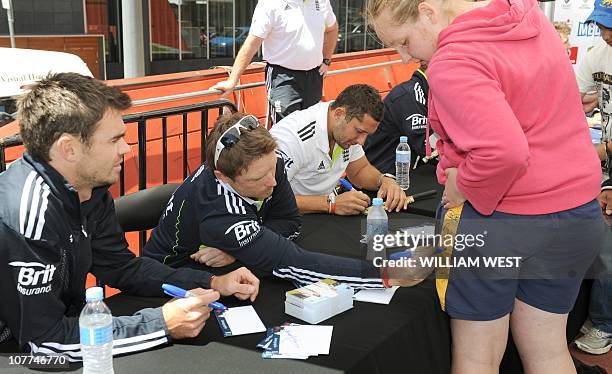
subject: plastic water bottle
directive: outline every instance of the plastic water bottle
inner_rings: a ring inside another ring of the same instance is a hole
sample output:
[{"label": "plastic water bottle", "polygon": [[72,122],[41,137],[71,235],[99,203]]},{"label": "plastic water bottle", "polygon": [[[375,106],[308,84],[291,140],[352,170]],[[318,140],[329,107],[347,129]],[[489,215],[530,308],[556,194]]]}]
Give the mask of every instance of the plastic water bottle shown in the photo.
[{"label": "plastic water bottle", "polygon": [[409,188],[410,182],[410,176],[409,176],[411,160],[411,151],[409,146],[407,142],[408,140],[407,136],[400,136],[400,142],[396,150],[396,180],[401,189],[405,191]]},{"label": "plastic water bottle", "polygon": [[83,374],[113,374],[112,350],[113,342],[113,328],[112,315],[109,309],[103,301],[103,289],[100,287],[93,287],[86,290],[86,299],[87,303],[81,312],[79,320],[81,351],[83,358]]},{"label": "plastic water bottle", "polygon": [[[384,248],[384,244],[382,239],[388,232],[388,217],[386,212],[383,207],[383,200],[380,198],[374,198],[372,201],[372,206],[369,211],[367,217],[366,233],[368,245],[366,259],[371,260],[376,257],[386,258],[386,252]],[[378,247],[377,251],[374,246],[375,240]],[[375,238],[376,235],[383,235],[378,237],[378,239]],[[382,244],[382,249],[379,249]]]}]

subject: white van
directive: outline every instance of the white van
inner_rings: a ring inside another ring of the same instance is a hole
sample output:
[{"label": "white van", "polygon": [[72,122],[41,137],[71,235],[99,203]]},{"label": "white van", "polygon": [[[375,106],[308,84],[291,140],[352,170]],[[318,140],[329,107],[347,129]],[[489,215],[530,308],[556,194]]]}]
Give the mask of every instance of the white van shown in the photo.
[{"label": "white van", "polygon": [[51,73],[68,72],[74,72],[93,77],[93,75],[83,60],[79,57],[69,53],[50,51],[13,48],[0,48],[0,89],[0,127],[14,119],[14,115],[16,111],[15,102],[15,97],[25,92],[22,87],[37,81]]}]

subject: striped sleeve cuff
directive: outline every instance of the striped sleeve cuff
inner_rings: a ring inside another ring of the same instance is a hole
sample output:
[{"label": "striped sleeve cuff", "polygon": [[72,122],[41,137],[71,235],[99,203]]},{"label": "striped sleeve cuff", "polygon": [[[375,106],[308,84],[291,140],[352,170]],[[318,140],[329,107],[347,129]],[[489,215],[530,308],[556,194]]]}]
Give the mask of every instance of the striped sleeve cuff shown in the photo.
[{"label": "striped sleeve cuff", "polygon": [[[132,316],[113,317],[113,347],[112,352],[113,356],[147,350],[157,346],[169,343],[169,333],[163,316],[162,307],[157,308],[150,308],[141,310]],[[66,357],[69,362],[75,362],[82,361],[82,356],[80,344],[66,344],[57,342],[47,341],[38,344],[30,341],[29,344],[31,353],[35,354],[37,353],[47,355],[62,355]]]},{"label": "striped sleeve cuff", "polygon": [[331,279],[346,284],[355,289],[380,289],[385,288],[382,278],[367,278],[334,274],[317,272],[292,266],[272,270],[274,275],[280,278],[293,280],[293,281],[301,286],[308,285],[324,279]]}]

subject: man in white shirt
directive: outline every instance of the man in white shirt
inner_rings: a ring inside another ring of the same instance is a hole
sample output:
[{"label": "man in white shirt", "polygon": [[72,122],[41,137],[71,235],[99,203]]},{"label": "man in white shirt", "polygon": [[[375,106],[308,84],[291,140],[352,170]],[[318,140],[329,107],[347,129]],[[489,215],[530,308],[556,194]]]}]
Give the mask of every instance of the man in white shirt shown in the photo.
[{"label": "man in white shirt", "polygon": [[[577,71],[577,78],[579,87],[586,113],[598,106],[601,114],[602,138],[602,143],[596,146],[600,159],[606,161],[605,178],[612,174],[611,166],[612,162],[612,122],[610,118],[612,113],[612,104],[610,98],[612,87],[612,2],[608,0],[595,0],[594,10],[585,22],[595,22],[600,29],[602,38],[597,45],[588,51]],[[612,349],[612,288],[612,280],[606,274],[593,281],[589,311],[589,318],[581,330],[585,334],[575,341],[576,346],[583,351],[593,354],[605,354]],[[612,215],[612,179],[607,179],[602,184],[602,189],[599,199],[602,209],[607,216]],[[597,92],[595,100],[589,101],[586,92]]]},{"label": "man in white shirt", "polygon": [[219,83],[211,88],[224,91],[223,97],[229,95],[238,83],[240,77],[251,61],[258,49],[263,43],[263,58],[267,61],[266,74],[266,85],[268,92],[268,113],[273,125],[293,111],[305,109],[321,100],[322,94],[323,76],[331,63],[331,58],[336,46],[338,31],[338,26],[329,0],[259,0],[254,12],[249,35],[237,55],[228,80]]},{"label": "man in white shirt", "polygon": [[595,9],[586,22],[594,22],[600,28],[602,38],[594,47],[589,50],[579,66],[576,72],[579,89],[582,97],[585,112],[590,112],[598,106],[602,117],[602,144],[596,148],[602,160],[609,159],[612,154],[612,144],[608,144],[612,139],[612,125],[610,118],[612,111],[612,104],[610,98],[610,94],[612,90],[612,6],[609,1],[598,0],[595,4]]},{"label": "man in white shirt", "polygon": [[[604,0],[596,0],[595,9],[586,21],[595,23],[600,30],[602,37],[594,47],[589,50],[576,71],[577,80],[584,107],[585,112],[589,112],[598,107],[601,114],[601,126],[602,130],[601,143],[595,146],[601,161],[606,161],[604,171],[604,179],[607,179],[611,170],[612,160],[612,123],[610,119],[612,112],[612,103],[610,99],[612,88],[612,2]],[[604,182],[600,199],[606,203],[603,207],[612,215],[612,179]]]},{"label": "man in white shirt", "polygon": [[362,147],[367,136],[375,132],[383,115],[383,105],[380,95],[373,87],[362,84],[355,84],[344,89],[334,102],[321,102],[307,109],[294,112],[276,124],[270,131],[278,143],[278,153],[284,160],[288,179],[295,194],[299,210],[303,213],[323,212],[341,215],[352,215],[362,213],[369,205],[370,201],[368,195],[353,189],[335,197],[334,188],[345,172],[351,183],[356,187],[378,192],[378,196],[386,199],[386,209],[399,211],[405,204],[406,196],[397,183],[393,174],[383,174],[368,162]]}]

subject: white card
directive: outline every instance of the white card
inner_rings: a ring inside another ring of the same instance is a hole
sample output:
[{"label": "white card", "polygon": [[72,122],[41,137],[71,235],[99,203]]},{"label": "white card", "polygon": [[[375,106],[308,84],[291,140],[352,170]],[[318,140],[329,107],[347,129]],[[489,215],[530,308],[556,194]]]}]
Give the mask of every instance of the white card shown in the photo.
[{"label": "white card", "polygon": [[250,305],[246,306],[230,308],[224,311],[215,311],[215,314],[218,320],[224,336],[232,336],[263,332],[267,331],[265,327],[254,308]]},{"label": "white card", "polygon": [[354,296],[354,300],[365,302],[375,303],[382,304],[389,304],[394,295],[394,294],[399,287],[395,286],[390,288],[384,289],[361,290],[357,292]]},{"label": "white card", "polygon": [[308,325],[300,325],[298,326],[285,326],[280,334],[279,354],[286,355],[310,355],[315,356],[319,354],[329,354],[330,347],[333,329],[333,326],[317,325],[318,326]]}]

